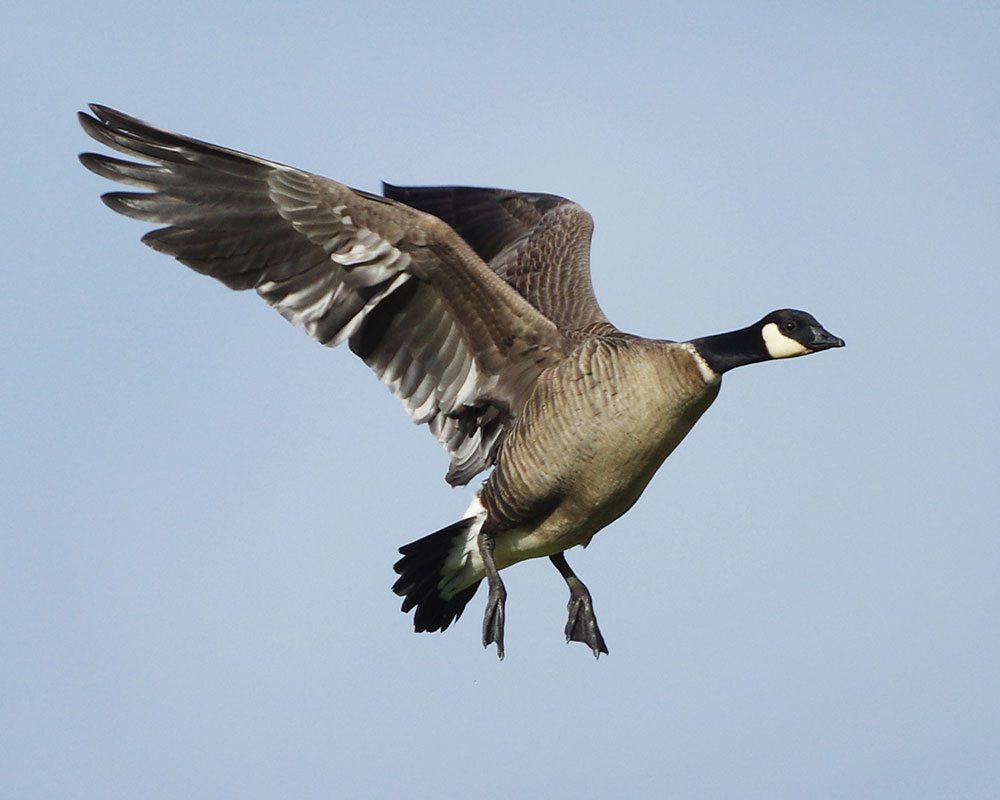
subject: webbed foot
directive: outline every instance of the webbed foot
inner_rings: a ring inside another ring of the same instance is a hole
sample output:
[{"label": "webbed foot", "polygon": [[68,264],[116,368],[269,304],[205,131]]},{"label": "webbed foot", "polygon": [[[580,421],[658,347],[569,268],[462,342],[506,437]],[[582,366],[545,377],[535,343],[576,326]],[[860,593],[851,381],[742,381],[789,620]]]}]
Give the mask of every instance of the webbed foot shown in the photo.
[{"label": "webbed foot", "polygon": [[592,598],[586,585],[573,573],[562,552],[549,557],[551,561],[566,581],[570,594],[568,606],[568,620],[565,628],[566,642],[575,641],[587,644],[597,658],[601,653],[608,654],[608,650],[594,614]]},{"label": "webbed foot", "polygon": [[577,587],[571,586],[571,598],[567,606],[568,610],[568,619],[565,630],[567,642],[575,641],[583,643],[589,646],[596,658],[602,653],[608,654],[608,650],[598,625],[593,609],[592,599],[587,589],[581,582],[577,581]]}]

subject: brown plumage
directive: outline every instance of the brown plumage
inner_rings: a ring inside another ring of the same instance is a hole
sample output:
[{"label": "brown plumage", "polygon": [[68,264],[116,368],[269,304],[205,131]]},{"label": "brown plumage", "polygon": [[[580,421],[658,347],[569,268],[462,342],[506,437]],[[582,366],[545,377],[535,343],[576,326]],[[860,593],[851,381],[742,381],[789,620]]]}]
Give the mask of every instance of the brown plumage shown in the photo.
[{"label": "brown plumage", "polygon": [[586,588],[567,565],[562,552],[589,539],[633,505],[654,473],[719,393],[721,373],[736,366],[843,345],[805,312],[775,311],[749,328],[681,343],[643,339],[621,332],[608,321],[595,300],[588,266],[593,220],[580,206],[557,196],[465,187],[406,188],[384,185],[384,198],[293,168],[165,131],[106,107],[94,105],[79,121],[95,140],[146,163],[84,153],[80,160],[93,172],[144,191],[106,193],[103,201],[121,214],[165,225],[143,236],[144,243],[235,289],[250,289],[319,342],[331,346],[346,341],[399,399],[415,422],[427,425],[452,457],[446,480],[458,485],[495,466],[463,520],[401,548],[395,587],[418,630],[444,630],[459,616],[484,576],[491,583],[482,637],[503,655],[504,588],[497,571],[526,558],[549,556],[571,589],[566,638],[586,643],[596,655],[607,651]]}]

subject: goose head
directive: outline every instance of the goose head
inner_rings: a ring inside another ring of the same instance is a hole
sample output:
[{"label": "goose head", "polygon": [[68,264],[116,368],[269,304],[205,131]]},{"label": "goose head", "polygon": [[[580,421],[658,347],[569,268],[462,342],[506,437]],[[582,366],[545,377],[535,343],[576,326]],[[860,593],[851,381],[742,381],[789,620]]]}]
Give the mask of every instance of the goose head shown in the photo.
[{"label": "goose head", "polygon": [[846,344],[842,339],[830,333],[810,313],[792,309],[783,309],[771,312],[757,323],[756,327],[763,342],[764,348],[770,359],[777,359],[801,356],[832,348],[842,347]]},{"label": "goose head", "polygon": [[718,375],[740,366],[771,360],[796,357],[846,345],[842,339],[830,333],[809,313],[793,309],[780,309],[770,313],[751,326],[730,332],[694,339],[689,342],[712,371]]}]

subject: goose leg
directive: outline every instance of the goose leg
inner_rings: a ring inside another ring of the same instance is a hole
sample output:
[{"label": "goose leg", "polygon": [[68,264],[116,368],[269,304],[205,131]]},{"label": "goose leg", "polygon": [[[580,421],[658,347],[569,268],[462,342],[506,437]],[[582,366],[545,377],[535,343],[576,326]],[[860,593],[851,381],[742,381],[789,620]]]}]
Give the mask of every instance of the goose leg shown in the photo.
[{"label": "goose leg", "polygon": [[589,646],[596,658],[602,653],[608,654],[608,650],[594,614],[592,598],[586,586],[575,574],[569,566],[563,554],[560,553],[549,557],[551,561],[566,581],[570,592],[570,599],[568,605],[568,620],[565,630],[567,642],[572,641],[580,642]]},{"label": "goose leg", "polygon": [[496,644],[498,658],[502,660],[504,656],[504,621],[506,590],[495,564],[494,556],[495,542],[494,536],[483,527],[477,538],[477,545],[487,573],[489,592],[483,623],[483,646],[487,647],[492,643]]}]

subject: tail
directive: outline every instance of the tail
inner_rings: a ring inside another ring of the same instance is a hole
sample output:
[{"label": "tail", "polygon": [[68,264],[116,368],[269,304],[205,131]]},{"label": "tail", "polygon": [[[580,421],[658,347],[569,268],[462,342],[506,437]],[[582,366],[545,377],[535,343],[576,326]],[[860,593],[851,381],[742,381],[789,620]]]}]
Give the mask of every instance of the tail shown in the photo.
[{"label": "tail", "polygon": [[481,578],[456,591],[452,588],[465,568],[468,560],[466,554],[477,536],[485,515],[475,515],[467,518],[401,547],[399,551],[403,556],[394,566],[394,571],[401,576],[392,587],[393,591],[404,598],[401,609],[405,613],[415,609],[413,623],[416,632],[444,631],[454,621],[460,617],[465,607],[475,594],[481,582]]}]

